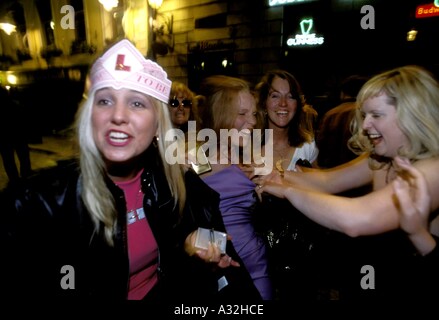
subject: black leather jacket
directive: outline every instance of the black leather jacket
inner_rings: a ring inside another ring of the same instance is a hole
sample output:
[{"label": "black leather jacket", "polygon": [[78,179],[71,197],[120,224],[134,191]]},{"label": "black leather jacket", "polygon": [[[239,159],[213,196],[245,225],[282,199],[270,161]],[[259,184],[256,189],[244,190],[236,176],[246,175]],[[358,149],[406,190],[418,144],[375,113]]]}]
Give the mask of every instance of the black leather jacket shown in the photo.
[{"label": "black leather jacket", "polygon": [[[69,162],[53,168],[43,170],[19,186],[7,189],[0,194],[1,221],[0,228],[0,249],[3,256],[0,273],[1,289],[7,297],[31,298],[57,297],[123,300],[127,297],[129,273],[126,227],[126,205],[123,191],[108,178],[107,184],[115,199],[119,214],[113,248],[104,241],[101,227],[97,231],[81,198],[81,179],[76,162]],[[146,162],[141,179],[144,195],[144,211],[159,247],[159,283],[158,290],[160,299],[167,301],[195,301],[237,297],[246,300],[254,300],[260,297],[244,267],[213,271],[212,266],[186,254],[183,249],[183,243],[188,234],[200,226],[225,231],[218,205],[220,196],[211,189],[190,169],[185,176],[188,195],[183,216],[179,215],[160,164],[156,160]],[[218,296],[217,279],[225,273],[229,273],[229,286]],[[226,252],[243,265],[230,242]]]},{"label": "black leather jacket", "polygon": [[[96,230],[80,196],[82,185],[77,163],[70,162],[41,172],[19,186],[5,190],[0,196],[1,220],[1,241],[5,271],[1,275],[8,284],[7,288],[22,296],[33,295],[40,297],[45,295],[126,299],[128,289],[129,268],[126,227],[126,205],[123,191],[108,178],[107,184],[116,201],[116,206],[119,212],[113,248],[104,241],[102,229]],[[144,210],[159,247],[159,283],[170,283],[174,286],[179,284],[178,265],[182,263],[180,259],[188,259],[182,248],[184,238],[197,227],[187,219],[185,225],[181,224],[180,216],[176,208],[165,177],[157,162],[150,161],[145,166],[141,179],[144,193]],[[174,292],[168,288],[165,292]]]}]

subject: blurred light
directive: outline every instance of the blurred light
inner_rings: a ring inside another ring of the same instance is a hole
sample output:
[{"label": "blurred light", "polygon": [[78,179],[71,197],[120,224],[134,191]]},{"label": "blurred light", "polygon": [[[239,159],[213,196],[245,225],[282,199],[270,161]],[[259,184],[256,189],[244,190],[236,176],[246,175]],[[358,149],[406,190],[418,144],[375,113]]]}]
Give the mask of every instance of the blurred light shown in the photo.
[{"label": "blurred light", "polygon": [[10,74],[11,75],[7,75],[7,79],[8,83],[13,84],[17,84],[17,80],[18,80],[16,75]]},{"label": "blurred light", "polygon": [[418,31],[413,29],[411,30],[407,33],[407,41],[414,41],[416,38]]},{"label": "blurred light", "polygon": [[11,86],[7,85],[6,84],[5,89],[9,91],[11,88]]},{"label": "blurred light", "polygon": [[4,31],[7,35],[9,35],[14,32],[16,31],[16,26],[12,24],[8,23],[0,23],[0,29]]},{"label": "blurred light", "polygon": [[51,21],[50,24],[51,29],[54,30],[55,26],[55,25],[54,21]]},{"label": "blurred light", "polygon": [[435,0],[434,3],[435,6],[438,7],[439,7],[439,0]]},{"label": "blurred light", "polygon": [[268,2],[269,6],[275,6],[289,4],[299,4],[305,2],[309,2],[314,1],[316,0],[269,0]]},{"label": "blurred light", "polygon": [[4,31],[5,33],[9,35],[17,30],[16,29],[15,21],[12,17],[12,13],[10,12],[7,13],[7,14],[3,16],[0,20],[0,29]]},{"label": "blurred light", "polygon": [[118,0],[99,0],[99,3],[101,3],[106,11],[110,12],[112,10],[118,6]]},{"label": "blurred light", "polygon": [[225,59],[222,61],[222,65],[225,69],[227,67],[228,63],[227,59]]},{"label": "blurred light", "polygon": [[154,9],[156,10],[160,8],[163,2],[163,0],[148,0],[149,5]]},{"label": "blurred light", "polygon": [[71,80],[76,81],[80,81],[81,79],[81,71],[78,69],[69,69],[68,72],[68,78]]}]

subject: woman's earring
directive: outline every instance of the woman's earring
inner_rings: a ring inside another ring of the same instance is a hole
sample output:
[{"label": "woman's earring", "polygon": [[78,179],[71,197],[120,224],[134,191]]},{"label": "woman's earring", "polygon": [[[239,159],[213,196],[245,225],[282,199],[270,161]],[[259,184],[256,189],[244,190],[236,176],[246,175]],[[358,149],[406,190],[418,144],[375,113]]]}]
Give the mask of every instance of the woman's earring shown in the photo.
[{"label": "woman's earring", "polygon": [[157,148],[158,148],[158,144],[159,138],[158,136],[154,136],[153,140],[152,142],[154,147]]}]

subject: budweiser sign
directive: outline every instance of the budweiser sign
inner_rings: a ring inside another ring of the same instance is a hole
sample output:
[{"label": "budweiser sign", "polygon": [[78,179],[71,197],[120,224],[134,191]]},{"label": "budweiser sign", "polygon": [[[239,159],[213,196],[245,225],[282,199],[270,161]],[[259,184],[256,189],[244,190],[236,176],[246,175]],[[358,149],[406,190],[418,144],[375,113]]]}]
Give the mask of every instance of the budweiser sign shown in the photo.
[{"label": "budweiser sign", "polygon": [[434,2],[430,4],[427,4],[418,6],[416,9],[416,18],[425,18],[435,16],[439,16],[439,7],[435,6]]}]

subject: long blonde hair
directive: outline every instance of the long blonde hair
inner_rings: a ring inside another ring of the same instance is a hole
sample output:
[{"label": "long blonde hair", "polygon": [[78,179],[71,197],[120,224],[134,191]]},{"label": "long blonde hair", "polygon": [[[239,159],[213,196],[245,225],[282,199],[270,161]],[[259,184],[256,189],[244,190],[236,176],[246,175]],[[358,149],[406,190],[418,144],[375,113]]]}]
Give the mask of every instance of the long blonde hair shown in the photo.
[{"label": "long blonde hair", "polygon": [[[114,197],[106,185],[107,171],[104,162],[93,138],[91,119],[94,97],[95,93],[93,92],[82,103],[77,116],[75,125],[77,134],[80,153],[80,164],[82,189],[81,196],[85,205],[88,210],[98,232],[101,228],[103,224],[105,241],[113,246],[113,238],[117,223],[117,211]],[[171,142],[164,139],[167,131],[172,129],[169,113],[166,104],[156,99],[151,97],[158,120],[158,152],[162,161],[164,171],[169,187],[174,198],[174,206],[178,206],[179,212],[181,213],[185,204],[186,192],[184,181],[182,168],[178,165],[168,165],[165,158],[165,150]]]}]

